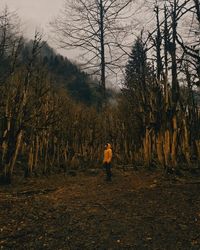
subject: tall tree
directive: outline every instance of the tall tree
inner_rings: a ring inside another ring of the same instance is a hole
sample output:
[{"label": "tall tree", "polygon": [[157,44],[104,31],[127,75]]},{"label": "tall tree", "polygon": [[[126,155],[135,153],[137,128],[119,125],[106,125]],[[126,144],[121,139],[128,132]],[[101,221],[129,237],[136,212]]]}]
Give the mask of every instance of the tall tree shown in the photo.
[{"label": "tall tree", "polygon": [[126,67],[126,74],[125,85],[123,91],[128,101],[133,114],[131,121],[132,125],[131,126],[135,130],[140,131],[140,139],[137,144],[138,148],[143,144],[144,159],[145,165],[150,166],[151,162],[151,152],[152,136],[151,134],[152,130],[151,126],[153,117],[152,112],[153,108],[152,107],[153,103],[152,100],[156,98],[153,95],[153,90],[155,93],[156,89],[154,87],[153,76],[151,67],[147,60],[147,50],[145,44],[142,40],[142,37],[139,37],[135,42],[133,46],[132,51],[128,63]]},{"label": "tall tree", "polygon": [[84,50],[83,56],[87,61],[84,63],[85,69],[89,69],[98,74],[99,74],[103,97],[105,98],[106,80],[106,72],[107,70],[114,72],[114,68],[118,65],[120,59],[123,57],[124,53],[118,53],[120,47],[122,52],[122,47],[124,43],[127,32],[125,28],[122,24],[122,20],[129,14],[130,16],[130,5],[134,0],[72,0],[65,2],[65,8],[58,18],[52,24],[58,35],[57,39],[61,47],[66,48],[80,48]]}]

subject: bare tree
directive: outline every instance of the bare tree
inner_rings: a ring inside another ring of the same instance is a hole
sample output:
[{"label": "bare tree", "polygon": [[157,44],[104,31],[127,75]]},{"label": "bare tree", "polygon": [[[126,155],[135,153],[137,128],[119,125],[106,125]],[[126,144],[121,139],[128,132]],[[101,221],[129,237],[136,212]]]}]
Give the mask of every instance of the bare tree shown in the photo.
[{"label": "bare tree", "polygon": [[[106,78],[107,72],[116,73],[115,69],[119,65],[119,61],[124,57],[124,53],[126,40],[127,33],[127,26],[124,21],[127,18],[131,16],[130,7],[133,0],[74,0],[66,1],[64,10],[60,14],[60,15],[52,24],[57,33],[57,40],[62,48],[69,49],[76,48],[80,48],[84,51],[82,55],[85,60],[86,57],[86,62],[82,65],[84,69],[89,69],[93,71],[93,73],[99,74],[101,81],[102,93],[105,99]],[[120,48],[122,53],[118,53]]]}]

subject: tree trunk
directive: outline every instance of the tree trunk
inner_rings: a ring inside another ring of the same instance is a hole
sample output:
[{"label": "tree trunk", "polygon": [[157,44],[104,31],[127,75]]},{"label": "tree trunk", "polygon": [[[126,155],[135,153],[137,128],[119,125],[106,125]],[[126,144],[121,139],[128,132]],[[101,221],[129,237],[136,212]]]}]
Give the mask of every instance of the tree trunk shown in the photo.
[{"label": "tree trunk", "polygon": [[174,169],[177,165],[177,148],[178,144],[177,140],[178,136],[177,118],[175,114],[172,120],[173,127],[172,138],[171,153],[171,159],[172,167],[174,167]]},{"label": "tree trunk", "polygon": [[144,157],[144,160],[145,166],[150,167],[151,159],[151,143],[150,132],[148,128],[146,128],[144,140],[143,138]]},{"label": "tree trunk", "polygon": [[161,165],[162,166],[166,165],[165,164],[164,158],[163,143],[163,136],[162,131],[160,131],[157,136],[156,144],[157,154],[159,162]]},{"label": "tree trunk", "polygon": [[44,174],[48,173],[47,172],[47,168],[48,158],[48,143],[47,139],[45,139],[44,152]]},{"label": "tree trunk", "polygon": [[199,167],[200,167],[200,140],[195,140],[196,147],[197,151],[197,155]]},{"label": "tree trunk", "polygon": [[103,98],[103,103],[105,103],[106,99],[106,94],[105,77],[105,51],[104,34],[104,11],[103,0],[100,0],[99,6],[100,8],[100,21],[99,25],[100,31],[100,37],[101,53],[101,83]]},{"label": "tree trunk", "polygon": [[170,164],[169,165],[170,159],[170,150],[171,152],[170,145],[170,132],[168,128],[165,132],[164,137],[164,153],[165,165],[164,163],[165,168],[168,168]]},{"label": "tree trunk", "polygon": [[28,158],[28,167],[26,175],[26,177],[31,177],[33,170],[33,161],[34,157],[33,150],[33,145],[30,145],[29,149]]},{"label": "tree trunk", "polygon": [[4,170],[4,179],[5,183],[11,183],[13,171],[17,158],[21,144],[22,141],[23,131],[21,130],[17,133],[16,140],[15,148],[8,163],[5,165]]},{"label": "tree trunk", "polygon": [[34,159],[34,163],[33,168],[36,169],[37,168],[38,160],[39,146],[39,137],[37,134],[35,137],[35,146]]},{"label": "tree trunk", "polygon": [[183,149],[185,158],[187,162],[188,166],[190,166],[191,162],[190,160],[191,156],[190,150],[189,139],[189,135],[187,126],[186,122],[186,118],[184,116],[183,121],[183,134],[184,132],[183,141]]}]

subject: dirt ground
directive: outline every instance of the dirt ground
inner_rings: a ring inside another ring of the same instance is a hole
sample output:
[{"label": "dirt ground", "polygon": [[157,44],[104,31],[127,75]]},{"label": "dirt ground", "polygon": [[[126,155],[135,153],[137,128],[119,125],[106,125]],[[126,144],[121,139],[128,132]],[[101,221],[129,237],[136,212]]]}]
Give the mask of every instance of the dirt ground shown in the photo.
[{"label": "dirt ground", "polygon": [[154,172],[142,171],[126,171],[114,170],[113,182],[106,183],[102,174],[92,176],[88,173],[80,173],[75,176],[71,176],[62,174],[41,179],[23,180],[7,187],[0,186],[0,249],[71,249],[90,250],[125,249],[141,250],[145,249],[162,250],[168,249],[193,250],[200,250],[200,174],[183,177],[165,176],[158,171]]}]

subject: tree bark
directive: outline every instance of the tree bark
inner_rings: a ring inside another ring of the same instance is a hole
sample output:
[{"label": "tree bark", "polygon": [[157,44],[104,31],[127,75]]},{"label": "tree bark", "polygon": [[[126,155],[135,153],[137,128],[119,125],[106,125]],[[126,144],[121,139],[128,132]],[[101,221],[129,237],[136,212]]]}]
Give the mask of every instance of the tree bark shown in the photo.
[{"label": "tree bark", "polygon": [[178,133],[177,118],[175,114],[172,120],[173,127],[172,132],[173,130],[172,134],[172,138],[171,153],[171,159],[172,167],[174,167],[174,169],[177,165],[177,151],[178,141],[177,143]]},{"label": "tree bark", "polygon": [[11,183],[12,179],[13,170],[16,162],[19,151],[21,144],[22,140],[23,132],[22,130],[19,130],[16,136],[15,150],[14,148],[13,152],[10,158],[10,160],[6,165],[5,163],[4,172],[4,179],[5,183]]}]

